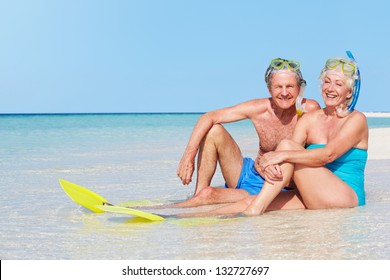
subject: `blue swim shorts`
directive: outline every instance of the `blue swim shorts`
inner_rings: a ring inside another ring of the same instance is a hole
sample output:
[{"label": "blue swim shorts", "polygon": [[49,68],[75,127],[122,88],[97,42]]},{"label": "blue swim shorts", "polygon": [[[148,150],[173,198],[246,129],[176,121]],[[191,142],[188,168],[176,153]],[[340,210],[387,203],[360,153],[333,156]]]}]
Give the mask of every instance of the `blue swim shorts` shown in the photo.
[{"label": "blue swim shorts", "polygon": [[[254,160],[250,158],[244,158],[243,161],[242,171],[241,172],[240,177],[237,184],[236,189],[242,189],[246,191],[251,195],[257,195],[260,191],[265,181],[265,179],[255,170],[254,165]],[[227,188],[227,186],[225,183],[225,187]]]}]

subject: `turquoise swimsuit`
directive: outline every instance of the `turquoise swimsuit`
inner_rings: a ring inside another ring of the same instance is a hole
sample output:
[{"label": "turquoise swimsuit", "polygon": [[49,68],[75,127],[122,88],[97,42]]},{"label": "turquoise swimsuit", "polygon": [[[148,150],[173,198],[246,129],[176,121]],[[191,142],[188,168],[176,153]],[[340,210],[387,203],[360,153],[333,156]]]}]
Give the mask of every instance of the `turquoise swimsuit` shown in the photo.
[{"label": "turquoise swimsuit", "polygon": [[[354,190],[358,198],[358,205],[361,206],[365,204],[364,179],[364,172],[367,159],[367,150],[364,150],[356,148],[352,148],[334,161],[325,165],[329,169],[342,180]],[[307,149],[321,148],[325,146],[325,144],[310,144]]]}]

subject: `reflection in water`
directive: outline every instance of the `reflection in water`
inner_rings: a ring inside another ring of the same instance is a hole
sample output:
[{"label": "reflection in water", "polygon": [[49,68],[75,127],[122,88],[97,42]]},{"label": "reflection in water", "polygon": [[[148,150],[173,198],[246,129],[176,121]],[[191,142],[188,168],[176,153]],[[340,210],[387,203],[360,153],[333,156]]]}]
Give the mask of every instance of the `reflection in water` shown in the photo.
[{"label": "reflection in water", "polygon": [[147,223],[126,217],[114,215],[92,215],[83,219],[84,229],[77,234],[84,240],[75,242],[78,246],[69,248],[71,257],[81,259],[93,257],[97,259],[365,259],[369,258],[376,259],[386,256],[380,248],[370,247],[377,242],[373,239],[372,222],[365,208],[306,211],[281,211],[268,213],[260,217],[220,218],[216,217],[177,219],[172,218],[162,222],[154,223]]}]

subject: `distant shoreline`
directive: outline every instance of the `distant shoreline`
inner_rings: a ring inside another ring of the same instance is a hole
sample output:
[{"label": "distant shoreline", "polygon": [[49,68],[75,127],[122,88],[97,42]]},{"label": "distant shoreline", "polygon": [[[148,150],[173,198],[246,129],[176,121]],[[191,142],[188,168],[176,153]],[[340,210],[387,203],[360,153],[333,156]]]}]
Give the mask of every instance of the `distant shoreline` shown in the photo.
[{"label": "distant shoreline", "polygon": [[364,113],[366,117],[390,117],[390,112],[362,112]]},{"label": "distant shoreline", "polygon": [[[205,113],[203,112],[103,112],[79,113],[76,112],[72,113],[0,113],[0,117],[3,116],[57,116],[63,116],[82,115],[200,115]],[[390,112],[389,115],[390,117]]]},{"label": "distant shoreline", "polygon": [[[65,113],[0,113],[0,116],[31,116],[38,115],[36,116],[42,115],[46,116],[47,115],[192,115],[198,115],[206,113],[204,112],[98,112],[82,113],[78,112],[70,113],[63,112]],[[390,117],[390,112],[363,112],[366,116],[367,117]]]}]

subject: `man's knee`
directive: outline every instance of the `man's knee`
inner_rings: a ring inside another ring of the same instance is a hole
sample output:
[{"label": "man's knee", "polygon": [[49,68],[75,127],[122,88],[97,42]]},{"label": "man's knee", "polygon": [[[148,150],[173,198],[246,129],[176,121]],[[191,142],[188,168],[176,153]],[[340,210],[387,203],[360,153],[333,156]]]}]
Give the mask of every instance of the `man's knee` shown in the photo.
[{"label": "man's knee", "polygon": [[196,197],[202,199],[209,198],[213,196],[215,192],[215,189],[213,187],[209,186],[204,188],[196,195]]},{"label": "man's knee", "polygon": [[206,146],[217,146],[224,142],[228,133],[225,128],[221,125],[220,124],[216,124],[212,126],[212,127],[205,136],[202,140],[201,145],[201,151]]},{"label": "man's knee", "polygon": [[224,136],[227,132],[225,128],[220,124],[214,124],[207,134],[207,137],[215,139],[217,139]]}]

